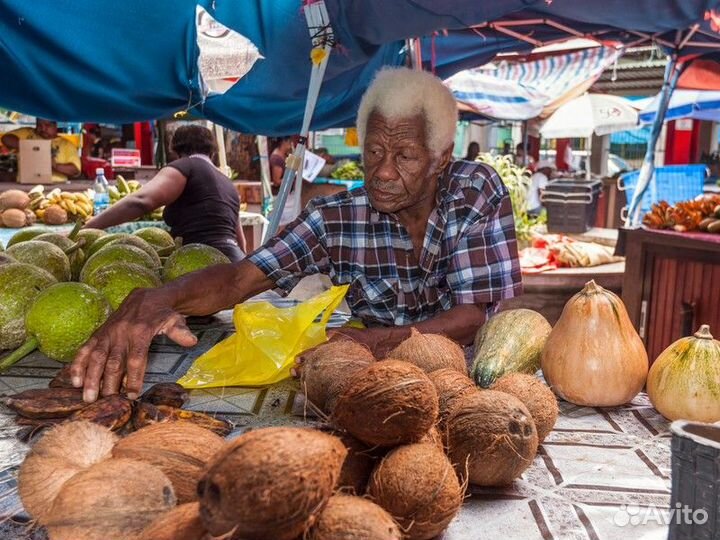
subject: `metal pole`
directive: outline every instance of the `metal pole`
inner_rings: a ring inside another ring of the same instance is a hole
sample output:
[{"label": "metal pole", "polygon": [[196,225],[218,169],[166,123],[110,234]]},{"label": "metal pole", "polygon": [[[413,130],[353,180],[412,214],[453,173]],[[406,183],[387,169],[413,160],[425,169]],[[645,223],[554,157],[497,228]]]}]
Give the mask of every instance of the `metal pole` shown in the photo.
[{"label": "metal pole", "polygon": [[528,156],[529,144],[528,121],[524,119],[523,124],[523,132],[522,136],[523,140],[524,158],[524,162],[521,165],[525,167],[528,167],[530,163],[529,154]]},{"label": "metal pole", "polygon": [[227,164],[227,158],[225,140],[223,128],[220,124],[214,124],[215,135],[218,151],[218,157],[220,170],[229,177],[230,170]]},{"label": "metal pole", "polygon": [[591,181],[591,166],[592,140],[592,133],[587,139],[587,153],[585,161],[585,177],[587,181]]},{"label": "metal pole", "polygon": [[270,172],[268,148],[268,138],[260,135],[256,137],[260,162],[262,200],[261,213],[266,217],[272,209],[273,205],[273,201]]},{"label": "metal pole", "polygon": [[677,61],[677,55],[673,54],[670,58],[666,67],[663,85],[660,94],[660,99],[652,127],[651,133],[643,163],[640,170],[637,187],[628,208],[628,212],[625,224],[625,228],[638,227],[641,221],[641,200],[651,181],[654,181],[655,159],[656,148],[672,94],[676,86],[683,64]]}]

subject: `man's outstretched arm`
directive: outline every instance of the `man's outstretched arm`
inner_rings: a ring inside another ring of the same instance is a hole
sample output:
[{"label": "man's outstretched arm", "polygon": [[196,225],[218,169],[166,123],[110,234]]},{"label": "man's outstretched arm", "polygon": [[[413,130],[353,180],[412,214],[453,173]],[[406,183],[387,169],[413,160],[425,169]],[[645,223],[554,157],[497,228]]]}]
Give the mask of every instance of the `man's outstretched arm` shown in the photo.
[{"label": "man's outstretched arm", "polygon": [[164,334],[180,345],[189,347],[196,343],[196,339],[185,324],[184,315],[208,315],[234,306],[257,294],[273,287],[273,282],[251,262],[245,260],[238,263],[215,266],[190,274],[157,289],[141,289],[133,291],[118,309],[79,351],[71,367],[73,386],[84,388],[84,399],[89,402],[95,401],[99,395],[110,395],[118,392],[127,373],[126,387],[128,396],[132,399],[138,396],[141,391],[147,362],[147,355],[150,344],[155,335]]}]

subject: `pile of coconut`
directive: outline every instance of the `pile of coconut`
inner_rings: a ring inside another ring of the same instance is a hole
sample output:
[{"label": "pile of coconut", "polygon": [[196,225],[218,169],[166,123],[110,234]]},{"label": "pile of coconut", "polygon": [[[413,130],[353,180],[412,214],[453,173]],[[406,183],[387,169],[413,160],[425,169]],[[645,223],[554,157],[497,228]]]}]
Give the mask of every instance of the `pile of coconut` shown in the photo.
[{"label": "pile of coconut", "polygon": [[218,540],[357,540],[432,539],[441,533],[459,511],[468,485],[499,486],[510,484],[533,462],[539,442],[553,427],[558,411],[553,393],[536,377],[514,373],[500,378],[491,390],[479,390],[468,376],[462,348],[444,336],[414,333],[384,360],[377,360],[362,346],[350,341],[326,343],[305,355],[301,368],[301,385],[308,401],[329,419],[328,429],[277,427],[249,431],[229,442],[207,429],[182,421],[149,425],[121,439],[105,427],[83,421],[62,424],[47,432],[33,447],[21,467],[18,481],[20,496],[27,512],[48,531],[50,540]]}]

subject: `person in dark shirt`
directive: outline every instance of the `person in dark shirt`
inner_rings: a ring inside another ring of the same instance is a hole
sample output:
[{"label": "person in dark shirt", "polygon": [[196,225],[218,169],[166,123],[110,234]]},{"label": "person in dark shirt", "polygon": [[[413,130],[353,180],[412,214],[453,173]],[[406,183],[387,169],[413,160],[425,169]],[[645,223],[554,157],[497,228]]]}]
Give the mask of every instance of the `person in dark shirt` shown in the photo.
[{"label": "person in dark shirt", "polygon": [[282,183],[285,168],[285,162],[288,156],[292,151],[292,137],[281,137],[276,140],[276,146],[269,157],[272,191],[276,196]]},{"label": "person in dark shirt", "polygon": [[179,127],[174,133],[171,146],[179,158],[160,170],[157,175],[138,191],[125,197],[98,216],[94,217],[86,223],[85,227],[102,229],[134,220],[165,205],[163,216],[174,237],[181,237],[184,244],[201,243],[215,247],[236,263],[244,258],[245,241],[239,222],[239,196],[232,182],[213,165],[211,158],[217,150],[211,131],[201,126],[189,125]]}]

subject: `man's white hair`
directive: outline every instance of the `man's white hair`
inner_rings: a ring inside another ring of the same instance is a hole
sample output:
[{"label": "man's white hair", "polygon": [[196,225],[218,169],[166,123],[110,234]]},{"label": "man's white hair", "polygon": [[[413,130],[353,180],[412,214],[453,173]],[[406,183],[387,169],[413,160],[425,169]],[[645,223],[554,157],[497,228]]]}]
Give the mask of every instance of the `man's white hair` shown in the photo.
[{"label": "man's white hair", "polygon": [[389,120],[406,119],[420,114],[424,116],[426,125],[426,140],[428,148],[437,157],[454,143],[457,118],[457,104],[449,88],[445,86],[441,80],[430,73],[406,68],[384,68],[378,73],[361,100],[357,118],[357,129],[360,145],[363,146],[368,119],[372,112],[376,112]]}]

